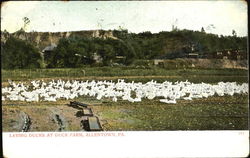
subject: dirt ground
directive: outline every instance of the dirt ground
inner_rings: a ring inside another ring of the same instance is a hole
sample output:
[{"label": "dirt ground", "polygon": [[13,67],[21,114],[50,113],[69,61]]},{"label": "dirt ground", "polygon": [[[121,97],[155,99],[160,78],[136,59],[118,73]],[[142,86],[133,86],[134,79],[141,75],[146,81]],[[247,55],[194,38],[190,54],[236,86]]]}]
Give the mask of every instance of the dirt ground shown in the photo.
[{"label": "dirt ground", "polygon": [[81,123],[82,118],[80,114],[82,110],[80,109],[73,108],[69,106],[65,105],[45,105],[41,106],[37,105],[29,105],[27,106],[23,105],[15,106],[11,106],[7,105],[9,106],[2,106],[3,130],[5,132],[21,132],[25,123],[24,115],[27,115],[30,119],[30,123],[29,128],[27,131],[31,132],[36,131],[79,131],[83,130]]}]

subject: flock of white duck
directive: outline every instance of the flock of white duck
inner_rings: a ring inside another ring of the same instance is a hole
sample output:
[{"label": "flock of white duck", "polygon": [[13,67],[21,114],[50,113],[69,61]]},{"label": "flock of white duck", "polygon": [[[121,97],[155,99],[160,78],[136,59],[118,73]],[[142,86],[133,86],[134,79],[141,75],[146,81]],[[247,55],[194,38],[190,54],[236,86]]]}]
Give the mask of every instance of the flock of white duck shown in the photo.
[{"label": "flock of white duck", "polygon": [[220,82],[217,84],[213,84],[201,83],[195,84],[188,81],[174,82],[175,83],[166,81],[162,83],[158,83],[153,80],[144,84],[140,82],[137,83],[133,82],[126,83],[125,81],[120,79],[117,83],[110,81],[78,81],[74,80],[68,81],[59,80],[55,81],[53,80],[47,83],[43,81],[37,80],[33,81],[29,84],[17,83],[9,81],[9,86],[2,88],[2,101],[7,100],[34,102],[45,101],[56,101],[59,99],[72,99],[76,98],[80,96],[89,96],[96,97],[96,99],[100,100],[103,98],[109,98],[116,103],[118,99],[126,100],[130,102],[140,102],[144,98],[151,99],[158,98],[160,102],[166,103],[170,103],[175,104],[177,99],[191,100],[194,98],[206,98],[210,96],[216,95],[221,96],[227,95],[242,94],[248,94],[248,83],[238,84],[235,82]]}]

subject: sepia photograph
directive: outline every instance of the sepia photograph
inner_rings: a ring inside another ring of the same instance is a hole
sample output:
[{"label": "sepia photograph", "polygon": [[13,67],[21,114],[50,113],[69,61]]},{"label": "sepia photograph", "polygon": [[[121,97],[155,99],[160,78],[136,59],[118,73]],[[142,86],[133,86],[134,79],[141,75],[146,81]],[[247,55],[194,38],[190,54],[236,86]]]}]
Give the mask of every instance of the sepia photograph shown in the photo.
[{"label": "sepia photograph", "polygon": [[[1,3],[1,78],[3,153],[6,158],[19,157],[102,157],[232,157],[246,157],[249,153],[249,111],[248,22],[247,18],[248,6],[247,1],[241,0],[228,1],[224,0],[200,1],[167,1],[9,1]],[[197,154],[186,154],[194,150],[189,147],[185,149],[181,148],[192,141],[212,145],[204,142],[216,143],[212,149],[225,142],[225,150],[216,151],[212,154],[207,148],[196,150]],[[66,153],[67,147],[63,146],[60,154],[57,150],[36,155],[38,148],[50,149],[71,143],[77,149],[82,145],[91,152],[82,152]],[[29,147],[37,141],[49,143],[50,145],[39,143],[33,153],[26,153],[18,147],[26,140]],[[108,147],[109,140],[112,147],[122,144],[119,149],[115,150],[108,154]],[[136,151],[133,147],[140,144],[145,149]],[[167,154],[165,147],[178,147]],[[165,145],[157,145],[162,140],[173,142]],[[181,139],[186,142],[182,145],[174,144]],[[204,156],[200,152],[206,149],[209,154]],[[126,155],[119,152],[125,149],[129,150]],[[157,148],[154,156],[152,151],[154,146]],[[234,142],[219,141],[220,138],[226,140]],[[147,148],[145,142],[150,144]]]}]

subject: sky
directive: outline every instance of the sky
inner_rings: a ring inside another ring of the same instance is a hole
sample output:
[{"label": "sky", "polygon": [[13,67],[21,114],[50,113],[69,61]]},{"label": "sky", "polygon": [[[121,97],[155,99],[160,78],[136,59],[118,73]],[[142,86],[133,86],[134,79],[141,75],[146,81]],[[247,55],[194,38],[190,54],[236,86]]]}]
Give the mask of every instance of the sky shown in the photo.
[{"label": "sky", "polygon": [[1,31],[15,32],[25,25],[23,19],[25,17],[29,18],[30,22],[25,29],[26,31],[51,32],[76,31],[83,30],[94,30],[99,29],[110,30],[122,28],[135,33],[147,31],[154,33],[162,31],[171,31],[173,25],[180,29],[199,30],[203,27],[207,33],[212,33],[220,35],[232,35],[232,30],[235,30],[238,36],[247,36],[247,3],[241,0],[223,1],[214,0],[212,1],[206,1],[201,1],[29,1],[16,1],[3,3],[1,7]]}]

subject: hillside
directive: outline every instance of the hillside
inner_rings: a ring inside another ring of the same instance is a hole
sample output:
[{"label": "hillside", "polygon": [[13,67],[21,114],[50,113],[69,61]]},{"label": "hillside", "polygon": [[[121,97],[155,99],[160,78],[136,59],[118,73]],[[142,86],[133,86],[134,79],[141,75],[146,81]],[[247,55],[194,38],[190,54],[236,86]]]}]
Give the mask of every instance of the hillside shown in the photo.
[{"label": "hillside", "polygon": [[11,36],[19,39],[28,41],[35,45],[40,49],[42,49],[49,45],[53,44],[57,44],[61,38],[68,38],[78,36],[78,37],[95,38],[95,37],[107,39],[108,38],[115,39],[119,38],[120,39],[131,38],[129,39],[135,42],[140,40],[142,44],[147,44],[153,46],[150,48],[153,52],[154,48],[153,47],[156,42],[162,46],[161,51],[167,52],[171,52],[175,50],[179,50],[188,47],[195,49],[204,50],[209,50],[236,49],[246,49],[247,44],[246,37],[224,36],[220,36],[213,34],[208,34],[204,32],[195,31],[189,30],[182,30],[167,32],[162,32],[153,34],[150,32],[144,32],[137,34],[132,33],[128,33],[127,30],[117,31],[119,30],[93,30],[83,31],[61,32],[26,32],[22,29],[14,33],[1,32],[1,41],[4,42]]},{"label": "hillside", "polygon": [[105,31],[95,30],[83,31],[63,32],[26,32],[23,30],[19,30],[19,31],[12,33],[5,32],[1,32],[1,41],[5,43],[10,37],[11,36],[15,37],[15,38],[30,42],[31,43],[37,47],[38,47],[41,52],[44,48],[53,44],[57,45],[60,39],[64,38],[68,38],[74,36],[84,37],[91,38],[89,37],[110,38],[115,38],[112,33],[112,31]]},{"label": "hillside", "polygon": [[[144,32],[136,34],[128,32],[127,30],[93,30],[85,31],[63,32],[27,32],[20,30],[14,33],[1,32],[1,42],[2,58],[7,59],[4,61],[3,67],[12,68],[47,67],[51,68],[72,67],[80,67],[84,65],[90,65],[94,64],[105,65],[110,65],[114,63],[129,65],[135,60],[141,59],[145,60],[160,59],[166,59],[185,58],[189,57],[196,58],[212,58],[238,60],[247,60],[247,37],[225,36],[207,33],[203,31],[181,30],[175,30],[168,32],[164,31],[158,33]],[[55,47],[47,49],[44,48],[54,45]],[[35,52],[37,54],[35,58],[32,55]],[[32,57],[34,64],[29,61]],[[24,60],[18,61],[21,57]],[[48,52],[44,52],[43,50],[48,50]],[[31,55],[29,58],[26,54]]]}]

